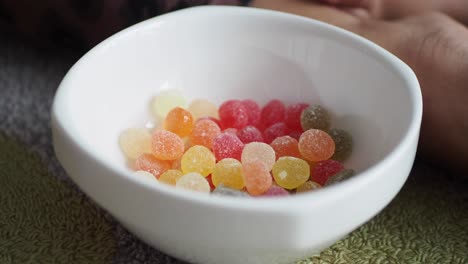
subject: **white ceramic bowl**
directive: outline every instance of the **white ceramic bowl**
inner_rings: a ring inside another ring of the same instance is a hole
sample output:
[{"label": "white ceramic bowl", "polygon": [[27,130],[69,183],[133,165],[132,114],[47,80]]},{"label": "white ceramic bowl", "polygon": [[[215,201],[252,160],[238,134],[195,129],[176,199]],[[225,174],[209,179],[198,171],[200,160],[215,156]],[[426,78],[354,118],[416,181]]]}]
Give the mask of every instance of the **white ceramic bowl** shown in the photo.
[{"label": "white ceramic bowl", "polygon": [[[151,19],[118,33],[97,46],[76,63],[66,76],[58,89],[52,109],[54,146],[58,158],[70,176],[85,193],[119,220],[126,228],[151,245],[177,258],[196,263],[286,263],[318,253],[372,218],[392,200],[405,182],[414,161],[422,113],[422,101],[418,82],[410,68],[394,56],[372,43],[351,33],[317,21],[277,12],[237,7],[199,7],[176,12]],[[141,126],[148,117],[149,99],[167,87],[178,87],[190,98],[207,98],[217,102],[234,98],[251,98],[263,103],[275,97],[288,102],[304,101],[323,104],[333,112],[333,126],[349,130],[355,138],[355,151],[345,166],[359,171],[358,175],[350,180],[312,193],[286,198],[254,199],[238,199],[227,197],[214,197],[150,183],[135,177],[127,167],[117,143],[119,133],[127,127]]]}]

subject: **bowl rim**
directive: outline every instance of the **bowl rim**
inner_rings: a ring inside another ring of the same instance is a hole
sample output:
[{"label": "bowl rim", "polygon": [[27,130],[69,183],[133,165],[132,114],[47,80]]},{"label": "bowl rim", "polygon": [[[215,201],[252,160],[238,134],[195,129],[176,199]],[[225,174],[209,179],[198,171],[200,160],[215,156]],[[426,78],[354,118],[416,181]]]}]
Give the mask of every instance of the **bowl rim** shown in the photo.
[{"label": "bowl rim", "polygon": [[[422,118],[422,96],[418,80],[411,68],[394,55],[372,42],[360,36],[341,28],[316,20],[296,15],[270,10],[249,7],[227,6],[196,6],[161,15],[144,21],[127,28],[109,37],[97,45],[81,57],[68,71],[57,89],[52,106],[52,129],[66,136],[77,148],[118,177],[124,178],[130,183],[151,191],[158,192],[171,198],[218,208],[228,208],[267,212],[275,211],[294,210],[315,200],[323,201],[324,199],[329,201],[338,200],[355,192],[379,175],[378,171],[383,169],[405,152],[406,147],[419,138],[419,131]],[[134,177],[130,171],[118,168],[100,157],[85,145],[79,136],[74,135],[73,130],[68,126],[63,109],[66,105],[67,94],[75,72],[85,65],[88,59],[96,54],[109,48],[121,39],[129,37],[136,32],[159,27],[167,21],[176,20],[190,15],[207,17],[209,15],[218,14],[222,12],[238,15],[247,15],[261,17],[266,16],[285,21],[298,22],[314,27],[321,33],[327,34],[328,39],[343,40],[348,45],[367,53],[380,62],[400,77],[409,91],[411,98],[411,110],[410,124],[405,131],[401,141],[383,158],[344,182],[341,182],[313,192],[283,197],[258,197],[247,199],[225,196],[217,196],[188,191],[181,191],[173,187],[162,184],[148,184],[147,180]],[[75,181],[74,176],[70,176]]]}]

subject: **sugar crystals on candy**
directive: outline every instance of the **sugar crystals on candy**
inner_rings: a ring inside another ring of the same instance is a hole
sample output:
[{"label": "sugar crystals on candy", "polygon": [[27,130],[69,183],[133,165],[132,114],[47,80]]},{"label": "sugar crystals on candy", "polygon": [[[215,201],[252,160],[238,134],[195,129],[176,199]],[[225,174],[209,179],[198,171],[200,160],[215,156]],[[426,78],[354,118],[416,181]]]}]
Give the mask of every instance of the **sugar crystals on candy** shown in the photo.
[{"label": "sugar crystals on candy", "polygon": [[242,168],[242,164],[238,160],[230,158],[226,158],[219,161],[215,166],[214,170],[212,174],[212,179],[214,186],[218,186],[221,184],[227,187],[238,190],[242,189],[245,185],[244,177]]},{"label": "sugar crystals on candy", "polygon": [[330,159],[334,153],[335,149],[335,144],[332,138],[325,132],[321,130],[317,129],[311,129],[304,132],[301,136],[298,144],[299,150],[302,156],[307,160],[315,162]]},{"label": "sugar crystals on candy", "polygon": [[331,119],[329,114],[327,110],[321,106],[319,105],[313,105],[303,110],[303,111],[301,115],[301,125],[304,131],[311,129],[319,129],[324,131],[328,131],[330,129],[331,123]]},{"label": "sugar crystals on candy", "polygon": [[181,164],[182,172],[185,174],[192,172],[196,172],[200,174],[205,177],[212,173],[214,169],[216,161],[215,162],[215,157],[211,151],[207,148],[203,146],[197,145],[188,149],[183,155],[181,160]]},{"label": "sugar crystals on candy", "polygon": [[195,191],[203,193],[210,193],[211,190],[208,181],[203,176],[198,173],[194,172],[192,172],[184,175],[178,179],[176,184],[176,188],[178,188]]},{"label": "sugar crystals on candy", "polygon": [[310,170],[309,166],[307,162],[301,159],[293,157],[281,157],[276,162],[273,167],[272,172],[276,183],[283,188],[291,190],[296,188],[308,180],[310,176]]}]

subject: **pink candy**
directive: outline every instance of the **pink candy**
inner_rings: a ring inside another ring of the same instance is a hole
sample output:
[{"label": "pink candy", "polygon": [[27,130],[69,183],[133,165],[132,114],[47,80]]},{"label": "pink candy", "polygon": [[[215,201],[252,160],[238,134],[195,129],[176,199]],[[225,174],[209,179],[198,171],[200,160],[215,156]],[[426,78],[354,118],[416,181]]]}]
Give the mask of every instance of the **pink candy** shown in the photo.
[{"label": "pink candy", "polygon": [[289,192],[282,188],[278,186],[274,185],[272,185],[262,196],[272,197],[273,196],[288,196],[290,195]]},{"label": "pink candy", "polygon": [[273,125],[265,129],[263,133],[264,142],[269,144],[275,139],[278,137],[284,136],[289,134],[290,133],[290,129],[287,127],[285,123],[281,122],[279,123],[273,124]]},{"label": "pink candy", "polygon": [[252,142],[263,142],[264,140],[262,134],[259,129],[253,126],[247,126],[242,129],[238,131],[237,130],[237,135],[241,141],[245,144]]},{"label": "pink candy", "polygon": [[225,158],[232,158],[236,159],[240,161],[242,152],[244,147],[244,143],[234,134],[230,133],[222,133],[216,137],[213,141],[212,149],[217,161],[219,161]]}]

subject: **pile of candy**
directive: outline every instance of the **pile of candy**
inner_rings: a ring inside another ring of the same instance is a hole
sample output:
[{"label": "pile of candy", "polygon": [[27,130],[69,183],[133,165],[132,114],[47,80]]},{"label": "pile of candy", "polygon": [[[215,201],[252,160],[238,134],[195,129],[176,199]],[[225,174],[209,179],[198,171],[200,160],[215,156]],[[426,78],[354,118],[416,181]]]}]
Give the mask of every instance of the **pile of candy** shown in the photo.
[{"label": "pile of candy", "polygon": [[155,117],[162,121],[162,125],[151,129],[143,128],[133,128],[125,130],[121,135],[119,141],[121,149],[128,160],[132,163],[137,175],[179,188],[208,193],[233,196],[280,196],[311,191],[346,179],[354,175],[353,170],[345,169],[341,162],[350,156],[352,149],[352,137],[344,130],[331,128],[331,119],[327,110],[321,106],[298,103],[287,106],[279,100],[272,100],[261,108],[254,100],[227,100],[218,107],[206,99],[195,99],[187,108],[187,102],[181,94],[175,91],[165,91],[152,100],[151,109]]}]

